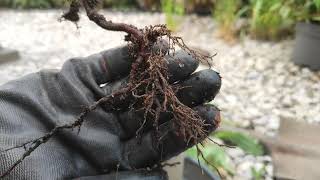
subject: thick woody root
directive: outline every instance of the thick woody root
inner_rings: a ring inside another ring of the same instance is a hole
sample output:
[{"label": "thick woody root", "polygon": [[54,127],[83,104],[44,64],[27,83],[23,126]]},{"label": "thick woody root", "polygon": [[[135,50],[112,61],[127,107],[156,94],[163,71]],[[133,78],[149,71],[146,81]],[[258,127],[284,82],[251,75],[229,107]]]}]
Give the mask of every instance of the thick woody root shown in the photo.
[{"label": "thick woody root", "polygon": [[[94,22],[99,26],[104,29],[112,31],[122,31],[127,33],[124,39],[130,43],[131,54],[135,59],[132,65],[127,86],[108,96],[102,98],[83,111],[72,123],[63,125],[57,126],[48,133],[43,136],[36,139],[14,147],[1,151],[4,152],[17,148],[24,148],[25,152],[18,161],[13,164],[7,171],[0,176],[0,178],[7,175],[28,156],[41,145],[45,143],[61,130],[78,128],[78,132],[87,114],[95,110],[98,106],[103,105],[108,112],[123,111],[132,108],[136,110],[144,110],[144,120],[136,133],[140,135],[147,121],[152,121],[153,128],[158,130],[160,113],[172,113],[172,119],[179,135],[188,143],[197,144],[207,136],[208,132],[205,130],[208,125],[194,110],[180,102],[175,93],[182,87],[174,86],[168,83],[169,76],[167,63],[164,57],[169,52],[175,53],[175,47],[178,46],[199,61],[207,61],[213,58],[200,54],[187,47],[182,38],[178,37],[172,36],[170,31],[163,25],[148,26],[143,29],[139,29],[131,25],[107,21],[103,15],[97,13],[96,6],[99,0],[72,0],[70,6],[69,11],[63,14],[62,18],[76,23],[79,19],[79,11],[80,7],[84,8],[90,20]],[[153,51],[153,47],[159,39],[166,39],[169,43],[169,51]],[[126,102],[119,105],[118,102]]]}]

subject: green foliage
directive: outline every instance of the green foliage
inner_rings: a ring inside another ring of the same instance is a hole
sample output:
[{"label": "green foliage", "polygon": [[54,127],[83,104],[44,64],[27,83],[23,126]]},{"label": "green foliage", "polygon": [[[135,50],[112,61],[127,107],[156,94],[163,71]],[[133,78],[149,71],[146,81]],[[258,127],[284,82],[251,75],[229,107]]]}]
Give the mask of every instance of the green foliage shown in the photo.
[{"label": "green foliage", "polygon": [[[256,156],[264,154],[264,149],[262,145],[255,139],[245,134],[237,132],[227,131],[222,131],[213,134],[213,137],[220,139],[225,143],[234,145],[242,149],[245,153],[254,155]],[[230,175],[232,175],[236,172],[232,162],[231,157],[225,152],[223,147],[218,146],[217,144],[212,143],[208,143],[203,147],[199,147],[203,154],[206,160],[211,164],[207,164],[214,172],[216,167],[220,171],[225,172]],[[197,148],[193,147],[187,151],[187,155],[195,159],[199,158],[200,162],[206,163],[198,153]],[[252,170],[253,176],[257,179],[265,174],[265,170],[257,170]],[[214,167],[210,167],[213,165]]]},{"label": "green foliage", "polygon": [[264,153],[264,149],[262,145],[258,142],[258,140],[245,134],[237,132],[227,131],[222,131],[215,133],[213,136],[220,139],[227,143],[232,143],[230,144],[235,145],[245,151],[246,153],[251,154],[256,156],[263,155]]},{"label": "green foliage", "polygon": [[237,13],[239,6],[240,5],[239,0],[218,0],[214,11],[214,16],[219,24],[219,25],[227,28],[228,29],[232,29],[238,17],[237,18]]},{"label": "green foliage", "polygon": [[196,13],[206,15],[210,14],[213,6],[216,0],[184,0],[185,7],[187,12],[190,13]]},{"label": "green foliage", "polygon": [[293,33],[294,26],[297,21],[314,22],[320,23],[320,0],[217,0],[214,9],[214,17],[218,23],[220,32],[223,38],[229,40],[239,35],[235,26],[236,23],[239,17],[245,16],[249,21],[249,26],[242,29],[241,32],[248,32],[254,39],[277,40],[289,36]]},{"label": "green foliage", "polygon": [[161,3],[162,11],[169,14],[184,15],[184,6],[182,2],[181,1],[171,0],[165,0],[161,1]]},{"label": "green foliage", "polygon": [[248,10],[248,6],[242,6],[242,1],[240,0],[217,0],[216,5],[215,3],[214,13],[213,15],[215,19],[219,26],[219,30],[220,34],[223,38],[227,40],[231,40],[234,39],[237,32],[236,25],[238,19]]},{"label": "green foliage", "polygon": [[[71,0],[0,0],[0,6],[6,7],[17,8],[22,8],[26,9],[33,8],[56,8],[64,6],[64,4]],[[137,2],[138,1],[122,0],[102,0],[103,6],[106,7],[110,7],[120,9],[127,9],[136,6]]]},{"label": "green foliage", "polygon": [[320,23],[320,0],[295,0],[295,7],[294,5],[295,13],[295,17],[297,21],[313,22],[317,22]]},{"label": "green foliage", "polygon": [[[218,24],[219,28],[219,34],[226,40],[232,41],[241,34],[249,32],[249,33],[253,38],[271,40],[276,40],[287,36],[293,33],[293,27],[297,21],[320,23],[320,0],[102,0],[103,3],[103,7],[111,8],[124,9],[139,7],[146,9],[159,9],[159,5],[166,16],[166,23],[171,30],[176,30],[185,12],[203,11],[207,11],[209,7],[213,7],[213,16]],[[59,8],[64,6],[66,0],[0,0],[0,6],[4,7],[21,8]],[[249,23],[239,25],[238,20],[242,17],[247,18]]]},{"label": "green foliage", "polygon": [[166,17],[166,23],[169,29],[174,30],[176,30],[179,23],[179,18],[180,20],[182,15],[183,16],[185,12],[184,9],[184,5],[182,1],[170,0],[165,0],[161,1],[161,8],[164,13],[165,13]]},{"label": "green foliage", "polygon": [[313,0],[314,5],[316,6],[317,10],[320,10],[320,0]]},{"label": "green foliage", "polygon": [[[215,144],[209,144],[205,146],[205,148],[200,147],[201,150],[205,158],[209,163],[215,167],[207,166],[210,167],[214,172],[216,169],[214,167],[218,168],[219,170],[223,170],[227,172],[228,174],[233,175],[235,171],[235,169],[231,162],[231,159],[225,151],[219,146]],[[197,151],[196,147],[193,147],[186,152],[188,156],[193,157],[191,158],[197,159],[198,157]],[[204,163],[206,163],[203,159],[199,157],[199,160]]]},{"label": "green foliage", "polygon": [[253,177],[254,180],[263,180],[264,178],[264,174],[266,174],[266,170],[264,165],[262,168],[257,170],[256,168],[252,167],[251,169],[251,173]]},{"label": "green foliage", "polygon": [[103,7],[111,8],[110,7],[118,9],[129,9],[136,6],[136,1],[122,0],[102,0],[103,4]]},{"label": "green foliage", "polygon": [[2,0],[1,4],[0,5],[3,6],[17,8],[54,8],[63,6],[65,2],[65,0]]},{"label": "green foliage", "polygon": [[294,0],[278,1],[280,0],[251,0],[250,3],[251,10],[250,31],[251,35],[256,38],[263,39],[269,39],[274,40],[278,39],[287,34],[290,34],[294,24],[295,24],[294,17],[294,9],[292,9],[292,5],[294,4]]}]

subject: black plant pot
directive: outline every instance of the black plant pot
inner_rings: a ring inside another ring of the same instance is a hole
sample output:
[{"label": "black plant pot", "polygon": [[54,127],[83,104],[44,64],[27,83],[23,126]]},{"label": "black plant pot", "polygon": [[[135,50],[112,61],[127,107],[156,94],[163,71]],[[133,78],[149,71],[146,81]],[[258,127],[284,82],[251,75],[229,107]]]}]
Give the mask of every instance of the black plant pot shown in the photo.
[{"label": "black plant pot", "polygon": [[221,180],[221,179],[218,174],[217,174],[210,170],[205,166],[201,164],[199,165],[197,161],[189,157],[186,157],[184,161],[183,178],[183,180]]},{"label": "black plant pot", "polygon": [[320,70],[320,25],[311,23],[301,23],[303,22],[296,24],[296,34],[295,47],[293,53],[293,57],[292,59],[295,64],[303,66],[306,66],[313,70]]}]

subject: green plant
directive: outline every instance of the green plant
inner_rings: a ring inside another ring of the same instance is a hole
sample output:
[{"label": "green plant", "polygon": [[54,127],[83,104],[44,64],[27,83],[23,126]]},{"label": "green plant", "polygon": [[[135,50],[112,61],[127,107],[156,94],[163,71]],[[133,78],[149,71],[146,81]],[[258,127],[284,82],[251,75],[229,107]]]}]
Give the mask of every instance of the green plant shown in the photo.
[{"label": "green plant", "polygon": [[206,15],[210,14],[215,1],[216,0],[184,0],[185,4],[186,11],[189,13],[205,14]]},{"label": "green plant", "polygon": [[297,21],[314,22],[320,23],[320,0],[295,0],[295,9],[296,9],[295,13],[295,17]]},{"label": "green plant", "polygon": [[[221,174],[225,175],[229,174],[230,175],[234,175],[235,171],[235,167],[233,166],[232,161],[228,154],[219,146],[215,144],[208,144],[204,147],[200,147],[204,157],[210,164],[208,167],[212,169],[210,170],[216,171],[215,167],[216,168],[217,168]],[[205,164],[206,162],[200,157],[198,157],[198,152],[195,146],[186,152],[187,155],[193,158],[199,158],[200,161]]]},{"label": "green plant", "polygon": [[250,33],[254,38],[263,39],[268,39],[275,40],[292,33],[293,26],[295,22],[294,19],[294,10],[292,7],[294,4],[294,0],[278,1],[280,0],[251,0],[250,3],[251,14],[250,25]]},{"label": "green plant", "polygon": [[155,11],[160,10],[161,0],[135,0],[137,1],[137,5],[138,5],[140,9],[144,10],[148,10]]},{"label": "green plant", "polygon": [[179,0],[180,1],[174,0],[164,0],[162,1],[161,2],[161,6],[162,10],[165,14],[166,18],[166,23],[169,29],[174,30],[176,30],[179,22],[179,17],[183,16],[185,12],[184,7],[183,1]]},{"label": "green plant", "polygon": [[[243,133],[228,131],[221,131],[213,134],[212,136],[221,140],[226,144],[230,144],[242,149],[245,153],[250,154],[257,156],[264,154],[264,150],[263,146],[259,143],[257,139],[254,138]],[[204,147],[200,147],[204,157],[208,162],[211,169],[215,171],[216,167],[223,175],[229,174],[230,175],[234,175],[235,171],[231,158],[224,150],[221,146],[213,143],[207,143]],[[187,155],[193,158],[198,158],[201,162],[206,163],[198,153],[196,146],[187,151]],[[257,175],[261,171],[259,171],[255,171]],[[260,174],[266,174],[262,170]],[[215,168],[211,167],[210,165],[214,166]]]},{"label": "green plant", "polygon": [[266,169],[264,165],[263,167],[257,170],[256,168],[252,167],[251,169],[251,173],[253,177],[254,180],[263,180],[264,178],[264,174],[266,174]]},{"label": "green plant", "polygon": [[240,0],[217,0],[217,1],[214,8],[214,15],[213,13],[214,18],[218,24],[219,26],[219,35],[223,38],[229,41],[230,41],[234,40],[237,33],[236,24],[237,20],[247,11],[248,7],[246,6],[242,6],[242,1]]},{"label": "green plant", "polygon": [[246,153],[251,154],[256,156],[263,155],[264,151],[264,150],[263,146],[259,143],[257,139],[254,138],[243,133],[228,131],[222,131],[215,133],[213,136],[222,140],[227,143],[231,143],[231,145],[235,145],[245,151]]},{"label": "green plant", "polygon": [[9,7],[9,5],[10,1],[8,0],[3,0],[1,1],[0,2],[0,7]]},{"label": "green plant", "polygon": [[3,6],[17,8],[51,8],[60,7],[64,5],[65,1],[66,0],[2,0],[2,3],[1,1],[0,6]]},{"label": "green plant", "polygon": [[[71,0],[0,0],[0,6],[6,7],[19,8],[27,9],[30,8],[56,8],[64,6],[64,4]],[[104,7],[111,7],[121,9],[127,9],[133,7],[137,5],[137,1],[123,0],[103,0],[102,2]]]},{"label": "green plant", "polygon": [[137,1],[135,0],[136,1],[124,0],[104,0],[102,1],[103,3],[103,7],[111,8],[111,7],[113,8],[125,10],[125,9],[129,9],[136,6],[137,5]]}]

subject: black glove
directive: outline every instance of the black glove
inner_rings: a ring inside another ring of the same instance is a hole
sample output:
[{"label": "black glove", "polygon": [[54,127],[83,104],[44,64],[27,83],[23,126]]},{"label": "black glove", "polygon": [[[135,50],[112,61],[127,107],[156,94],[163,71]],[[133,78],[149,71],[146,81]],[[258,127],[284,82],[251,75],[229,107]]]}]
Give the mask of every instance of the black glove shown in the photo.
[{"label": "black glove", "polygon": [[[166,160],[182,152],[190,146],[176,132],[168,118],[163,118],[159,131],[164,136],[156,146],[155,130],[145,129],[140,139],[134,136],[143,118],[138,112],[131,111],[119,114],[106,112],[102,106],[87,115],[79,133],[75,130],[64,130],[41,146],[29,156],[6,177],[10,179],[55,179],[76,178],[94,176],[98,179],[112,179],[116,178],[121,179],[166,179],[166,173],[162,171],[152,171],[138,170],[151,166],[160,161]],[[0,87],[0,151],[26,142],[41,136],[48,132],[56,126],[72,122],[82,112],[84,108],[89,106],[99,99],[125,86],[128,73],[129,73],[132,61],[128,55],[128,47],[124,47],[110,50],[84,58],[75,58],[66,62],[61,70],[46,70],[31,74],[19,79],[8,83]],[[167,56],[171,83],[180,83],[187,88],[180,90],[177,95],[182,102],[196,110],[212,126],[211,131],[216,127],[219,120],[219,110],[212,106],[200,105],[205,102],[213,99],[220,88],[221,83],[219,75],[214,70],[205,70],[192,74],[199,64],[192,57],[183,52],[177,52],[174,59]],[[0,175],[22,156],[25,150],[21,148],[0,154]]]}]

